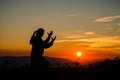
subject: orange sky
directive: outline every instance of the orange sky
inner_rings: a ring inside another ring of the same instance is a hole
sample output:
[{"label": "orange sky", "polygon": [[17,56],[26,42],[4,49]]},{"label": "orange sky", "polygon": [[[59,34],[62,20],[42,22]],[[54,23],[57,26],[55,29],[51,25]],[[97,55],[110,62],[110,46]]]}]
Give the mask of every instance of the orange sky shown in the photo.
[{"label": "orange sky", "polygon": [[81,59],[86,60],[109,58],[120,55],[120,15],[119,2],[115,0],[97,0],[93,2],[89,0],[68,0],[70,1],[64,0],[55,1],[53,0],[38,0],[40,1],[35,0],[31,1],[27,0],[11,0],[13,1],[8,0],[2,1],[0,1],[0,10],[1,8],[0,17],[0,56],[29,56],[30,54],[31,46],[29,43],[29,41],[34,31],[41,27],[45,29],[45,33],[43,39],[44,40],[47,35],[47,31],[48,32],[53,29],[53,36],[57,36],[57,38],[54,44],[51,48],[45,50],[45,52],[44,56],[67,58],[75,60],[77,59],[76,52],[80,51],[84,54],[81,57]]}]

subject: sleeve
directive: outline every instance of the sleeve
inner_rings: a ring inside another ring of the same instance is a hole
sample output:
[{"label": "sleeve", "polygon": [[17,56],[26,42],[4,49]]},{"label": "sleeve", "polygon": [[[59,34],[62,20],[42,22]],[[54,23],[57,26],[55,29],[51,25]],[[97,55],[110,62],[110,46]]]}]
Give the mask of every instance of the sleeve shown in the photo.
[{"label": "sleeve", "polygon": [[51,42],[47,43],[44,47],[44,48],[48,48],[52,46],[54,41],[53,39]]}]

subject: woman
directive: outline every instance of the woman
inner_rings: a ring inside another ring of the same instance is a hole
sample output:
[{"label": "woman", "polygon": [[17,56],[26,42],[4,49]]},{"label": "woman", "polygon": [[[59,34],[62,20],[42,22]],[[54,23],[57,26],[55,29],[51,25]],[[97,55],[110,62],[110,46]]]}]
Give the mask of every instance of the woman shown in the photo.
[{"label": "woman", "polygon": [[[30,44],[32,45],[32,48],[30,56],[31,62],[31,66],[49,66],[49,62],[44,58],[43,57],[44,49],[48,48],[52,46],[55,39],[56,39],[56,35],[53,39],[53,37],[51,37],[53,33],[53,31],[50,31],[50,33],[48,33],[48,36],[43,42],[42,37],[44,33],[44,29],[40,28],[38,30],[34,32],[30,40]],[[52,38],[51,42],[50,39],[50,38]]]}]

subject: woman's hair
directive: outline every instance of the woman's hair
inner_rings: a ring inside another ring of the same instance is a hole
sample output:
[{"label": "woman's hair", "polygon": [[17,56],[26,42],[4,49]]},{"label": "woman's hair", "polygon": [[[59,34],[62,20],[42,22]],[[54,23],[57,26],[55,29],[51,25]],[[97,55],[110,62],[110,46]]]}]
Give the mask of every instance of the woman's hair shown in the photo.
[{"label": "woman's hair", "polygon": [[35,32],[37,32],[36,35],[41,36],[44,34],[44,29],[40,28]]}]

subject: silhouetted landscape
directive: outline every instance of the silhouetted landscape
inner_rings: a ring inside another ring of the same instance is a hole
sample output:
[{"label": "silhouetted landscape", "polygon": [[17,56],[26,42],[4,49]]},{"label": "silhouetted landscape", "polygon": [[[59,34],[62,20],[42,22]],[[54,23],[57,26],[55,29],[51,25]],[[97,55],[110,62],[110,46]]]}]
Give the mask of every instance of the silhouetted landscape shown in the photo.
[{"label": "silhouetted landscape", "polygon": [[120,59],[117,55],[114,59],[105,59],[102,61],[97,62],[86,65],[81,65],[80,63],[76,62],[70,62],[70,61],[65,59],[55,58],[46,57],[46,58],[49,62],[50,60],[51,66],[46,68],[47,67],[30,67],[30,62],[29,57],[25,57],[27,56],[23,57],[0,57],[0,66],[1,78],[4,79],[8,78],[9,76],[9,79],[34,79],[43,80],[106,80],[118,80],[120,79],[119,75],[120,71]]},{"label": "silhouetted landscape", "polygon": [[120,0],[0,0],[0,80],[40,80],[120,80]]},{"label": "silhouetted landscape", "polygon": [[[16,57],[10,56],[3,56],[5,57],[0,57],[0,66],[3,66],[7,68],[13,67],[17,67],[26,66],[26,65],[30,66],[30,58],[27,56]],[[63,63],[71,63],[71,61],[67,59],[60,58],[56,58],[50,57],[45,56],[45,58],[52,64],[49,66],[53,67],[62,66],[65,64]]]}]

